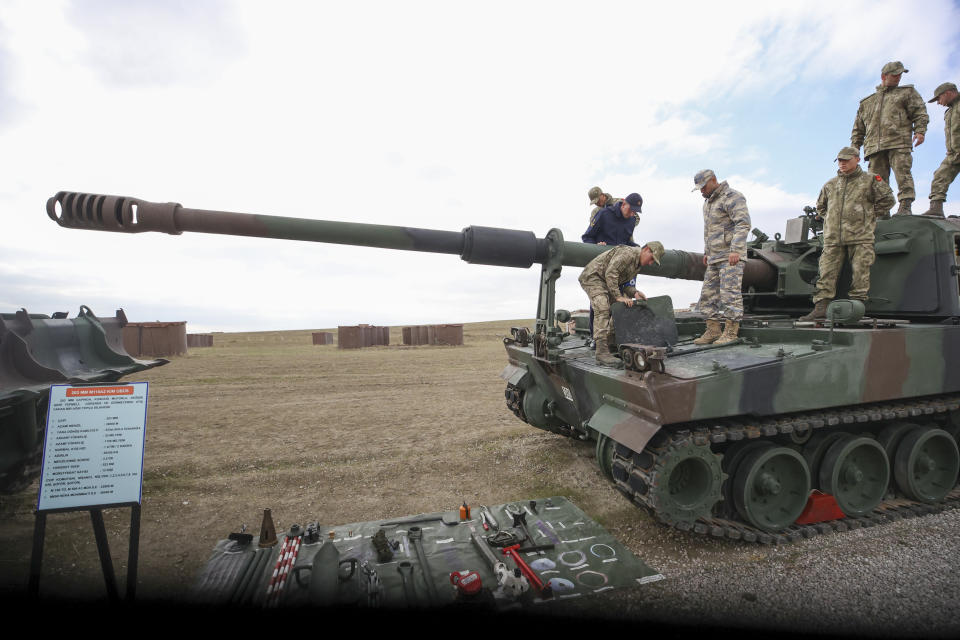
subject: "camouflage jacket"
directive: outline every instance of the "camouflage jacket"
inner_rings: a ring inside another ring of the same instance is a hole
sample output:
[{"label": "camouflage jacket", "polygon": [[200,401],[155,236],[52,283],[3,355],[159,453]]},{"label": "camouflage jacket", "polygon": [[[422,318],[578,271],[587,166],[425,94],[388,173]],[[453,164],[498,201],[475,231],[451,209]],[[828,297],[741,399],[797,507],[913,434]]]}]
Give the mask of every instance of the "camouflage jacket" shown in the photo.
[{"label": "camouflage jacket", "polygon": [[615,298],[621,295],[620,285],[630,282],[636,276],[640,269],[642,247],[625,245],[619,245],[597,256],[587,264],[580,276],[579,280],[582,284],[589,279],[596,277],[602,280],[609,296]]},{"label": "camouflage jacket", "polygon": [[[600,211],[605,207],[611,204],[623,202],[621,198],[615,198],[607,193],[603,193],[606,197],[606,203],[604,207],[596,206],[592,209],[590,216],[590,226],[594,226],[596,222],[597,217]],[[638,223],[639,218],[635,216]]]},{"label": "camouflage jacket", "polygon": [[877,217],[888,213],[897,202],[888,183],[878,176],[865,172],[858,166],[856,170],[848,175],[840,173],[825,184],[820,193],[817,204],[817,212],[824,220],[823,245],[841,245],[873,243]]},{"label": "camouflage jacket", "polygon": [[889,149],[912,148],[912,137],[914,133],[925,134],[929,120],[926,104],[920,95],[912,85],[906,85],[895,87],[885,87],[881,85],[874,94],[861,100],[851,135],[851,146],[858,149],[864,145],[864,158],[868,158],[876,152]]},{"label": "camouflage jacket", "polygon": [[744,196],[739,192],[729,187],[724,180],[706,200],[703,206],[704,228],[704,253],[709,264],[726,261],[730,253],[738,253],[743,260],[747,258],[746,243],[751,224],[749,213]]},{"label": "camouflage jacket", "polygon": [[957,111],[960,110],[960,96],[958,96],[949,106],[944,115],[945,139],[947,153],[947,157],[954,163],[960,163],[960,116]]}]

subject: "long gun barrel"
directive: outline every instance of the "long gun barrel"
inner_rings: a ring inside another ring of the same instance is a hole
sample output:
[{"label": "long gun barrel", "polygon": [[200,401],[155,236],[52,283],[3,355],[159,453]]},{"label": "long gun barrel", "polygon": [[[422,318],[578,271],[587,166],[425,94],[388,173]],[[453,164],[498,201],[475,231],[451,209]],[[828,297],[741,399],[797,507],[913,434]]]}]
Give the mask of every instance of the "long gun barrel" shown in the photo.
[{"label": "long gun barrel", "polygon": [[[537,238],[533,232],[471,225],[460,232],[385,225],[321,220],[186,208],[176,203],[154,203],[135,198],[61,191],[47,201],[46,209],[49,217],[63,227],[128,233],[159,232],[175,235],[193,232],[330,243],[459,255],[467,263],[526,268],[536,263],[545,265],[554,250],[548,238]],[[645,275],[692,280],[703,280],[704,268],[702,254],[677,250],[667,250],[660,264],[642,268]],[[581,267],[610,247],[564,241],[560,253],[563,266]],[[760,286],[775,279],[775,272],[763,261],[752,260],[746,265],[744,286]]]}]

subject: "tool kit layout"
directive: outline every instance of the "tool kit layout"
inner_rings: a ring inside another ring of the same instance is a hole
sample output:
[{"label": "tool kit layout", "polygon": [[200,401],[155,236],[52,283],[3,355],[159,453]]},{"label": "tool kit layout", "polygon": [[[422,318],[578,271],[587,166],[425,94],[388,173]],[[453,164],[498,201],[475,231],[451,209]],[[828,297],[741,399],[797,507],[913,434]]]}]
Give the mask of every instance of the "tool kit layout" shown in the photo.
[{"label": "tool kit layout", "polygon": [[458,510],[328,527],[315,523],[293,526],[279,537],[274,530],[271,513],[267,509],[260,535],[236,533],[218,543],[194,586],[194,599],[210,603],[261,606],[363,606],[397,608],[425,608],[467,603],[498,609],[531,606],[560,599],[580,597],[663,579],[570,501],[562,496],[490,506],[463,504]]}]

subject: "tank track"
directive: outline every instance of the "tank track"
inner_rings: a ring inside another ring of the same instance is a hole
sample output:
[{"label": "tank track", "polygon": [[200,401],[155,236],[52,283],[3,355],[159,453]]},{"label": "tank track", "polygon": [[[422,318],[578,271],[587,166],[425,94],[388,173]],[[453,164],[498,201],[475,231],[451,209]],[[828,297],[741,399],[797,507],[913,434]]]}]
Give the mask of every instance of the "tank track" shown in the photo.
[{"label": "tank track", "polygon": [[956,487],[939,503],[929,504],[900,497],[887,499],[866,515],[806,525],[794,525],[776,533],[767,532],[740,521],[721,517],[702,517],[693,522],[679,522],[662,513],[651,499],[650,487],[655,487],[658,480],[656,471],[664,466],[667,454],[679,447],[700,446],[775,436],[803,435],[827,427],[859,427],[891,420],[929,417],[960,409],[960,394],[950,394],[909,401],[902,400],[803,413],[751,422],[741,419],[714,422],[709,426],[694,424],[686,428],[660,432],[642,452],[636,452],[620,444],[615,447],[612,468],[615,487],[636,504],[650,510],[663,522],[679,530],[712,537],[766,544],[783,544],[834,532],[840,532],[960,508],[960,487]]}]

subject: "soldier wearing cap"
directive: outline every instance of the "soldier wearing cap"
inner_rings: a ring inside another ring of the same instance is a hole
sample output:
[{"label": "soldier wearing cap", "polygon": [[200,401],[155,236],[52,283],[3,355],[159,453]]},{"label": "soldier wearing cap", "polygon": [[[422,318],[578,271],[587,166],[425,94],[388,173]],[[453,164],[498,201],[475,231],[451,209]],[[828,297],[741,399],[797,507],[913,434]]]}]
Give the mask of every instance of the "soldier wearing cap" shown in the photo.
[{"label": "soldier wearing cap", "polygon": [[660,242],[652,241],[640,247],[619,245],[597,256],[588,263],[579,277],[580,285],[589,296],[595,317],[593,335],[596,345],[596,362],[603,366],[619,366],[619,360],[611,354],[612,343],[610,309],[612,302],[620,301],[631,307],[635,298],[646,300],[645,295],[630,284],[642,267],[655,263],[659,265],[664,252],[664,247]]},{"label": "soldier wearing cap", "polygon": [[693,190],[699,190],[706,200],[703,206],[704,226],[704,263],[706,267],[699,305],[699,310],[706,315],[707,331],[693,342],[696,344],[727,344],[737,339],[743,314],[742,279],[746,256],[746,243],[751,224],[745,197],[739,192],[730,188],[726,181],[719,183],[713,171],[708,169],[698,172],[694,177],[695,186]]},{"label": "soldier wearing cap", "polygon": [[[623,200],[613,199],[611,203],[601,209],[593,219],[582,237],[582,242],[587,243],[605,245],[620,245],[625,244],[635,246],[632,235],[642,208],[642,197],[636,193],[631,193]],[[591,309],[590,326],[592,335],[594,327],[595,313]],[[628,285],[635,286],[635,281],[631,280]],[[591,342],[591,349],[596,345]]]},{"label": "soldier wearing cap", "polygon": [[916,196],[911,172],[912,162],[912,148],[923,143],[929,119],[925,103],[913,85],[899,85],[903,73],[909,72],[899,60],[885,64],[881,72],[881,82],[875,93],[861,100],[851,135],[851,146],[859,151],[860,147],[864,146],[864,158],[869,161],[869,171],[889,182],[891,168],[898,184],[897,200],[901,203],[896,215],[910,215],[912,203]]},{"label": "soldier wearing cap", "polygon": [[618,245],[623,244],[636,245],[632,238],[633,231],[636,225],[637,215],[641,213],[643,199],[638,193],[631,193],[622,201],[616,201],[606,206],[599,211],[595,221],[591,223],[587,230],[582,236],[582,242],[594,244],[611,245]]},{"label": "soldier wearing cap", "polygon": [[815,307],[811,312],[798,319],[802,321],[825,319],[827,306],[835,296],[837,279],[846,258],[851,261],[852,279],[848,295],[850,299],[866,301],[868,297],[870,270],[875,258],[874,236],[877,218],[886,216],[896,201],[889,185],[881,176],[863,171],[860,167],[858,150],[852,147],[844,147],[838,152],[836,160],[839,164],[838,174],[824,185],[818,197],[817,216],[824,219],[823,236],[823,249],[819,262],[819,275],[814,296]]},{"label": "soldier wearing cap", "polygon": [[952,182],[960,172],[960,118],[958,114],[960,103],[960,94],[955,84],[947,82],[938,86],[933,97],[928,102],[936,102],[942,106],[947,107],[944,117],[946,156],[940,166],[935,172],[932,180],[930,197],[930,208],[923,215],[938,217],[944,217],[943,205],[946,199],[947,191]]},{"label": "soldier wearing cap", "polygon": [[[590,215],[590,226],[594,225],[598,214],[603,208],[609,205],[621,202],[621,199],[615,198],[608,193],[604,192],[601,187],[596,186],[589,189],[588,196],[590,203],[594,206]],[[637,217],[637,222],[640,220]]]}]

